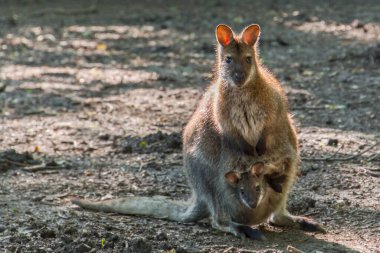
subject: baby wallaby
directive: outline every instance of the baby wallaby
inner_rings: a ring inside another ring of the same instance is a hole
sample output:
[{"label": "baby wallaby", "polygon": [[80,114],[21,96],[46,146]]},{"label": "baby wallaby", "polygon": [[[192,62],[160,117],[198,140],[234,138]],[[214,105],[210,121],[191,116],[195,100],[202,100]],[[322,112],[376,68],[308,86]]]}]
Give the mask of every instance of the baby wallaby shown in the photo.
[{"label": "baby wallaby", "polygon": [[235,197],[237,199],[248,208],[256,208],[259,202],[262,195],[265,191],[265,187],[269,187],[273,189],[276,193],[282,193],[282,184],[285,182],[286,176],[275,173],[264,176],[264,167],[265,169],[264,163],[258,162],[253,165],[249,171],[242,171],[244,172],[233,170],[226,173],[225,177],[229,185],[234,189]]},{"label": "baby wallaby", "polygon": [[250,170],[245,172],[235,171],[226,172],[225,177],[228,183],[234,190],[235,198],[240,200],[242,204],[249,208],[256,208],[260,198],[262,192],[266,184],[264,183],[262,175],[264,167],[262,163],[254,164]]}]

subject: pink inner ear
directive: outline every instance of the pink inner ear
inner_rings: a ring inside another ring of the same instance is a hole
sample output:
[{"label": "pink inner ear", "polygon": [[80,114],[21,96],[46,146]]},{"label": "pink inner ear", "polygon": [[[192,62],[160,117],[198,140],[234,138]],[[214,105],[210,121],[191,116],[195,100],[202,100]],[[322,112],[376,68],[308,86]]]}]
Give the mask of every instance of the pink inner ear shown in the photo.
[{"label": "pink inner ear", "polygon": [[256,176],[260,176],[263,172],[264,171],[264,167],[263,163],[259,162],[257,163],[252,166],[251,173]]},{"label": "pink inner ear", "polygon": [[249,27],[243,32],[243,38],[244,42],[248,45],[253,45],[257,40],[260,32],[260,28],[258,26],[254,25],[253,25]]},{"label": "pink inner ear", "polygon": [[244,42],[248,45],[252,43],[250,42],[254,39],[250,36],[253,35],[247,32],[244,34]]},{"label": "pink inner ear", "polygon": [[231,29],[228,26],[224,25],[218,25],[216,33],[218,42],[224,47],[228,45],[232,42],[233,37],[233,33]]},{"label": "pink inner ear", "polygon": [[224,45],[228,45],[230,42],[230,40],[228,36],[226,35],[228,34],[225,34],[224,43]]},{"label": "pink inner ear", "polygon": [[227,181],[230,185],[235,186],[237,183],[239,179],[238,176],[235,172],[229,172],[225,174],[225,177]]}]

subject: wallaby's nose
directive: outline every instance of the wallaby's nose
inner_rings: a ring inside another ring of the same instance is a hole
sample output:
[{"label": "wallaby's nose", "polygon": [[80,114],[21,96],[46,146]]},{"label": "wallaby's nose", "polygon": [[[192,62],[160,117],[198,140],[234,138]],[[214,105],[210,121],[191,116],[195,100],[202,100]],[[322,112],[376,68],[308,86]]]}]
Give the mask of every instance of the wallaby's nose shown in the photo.
[{"label": "wallaby's nose", "polygon": [[238,84],[242,84],[242,81],[243,83],[245,77],[243,72],[239,71],[236,71],[233,75],[234,82]]}]

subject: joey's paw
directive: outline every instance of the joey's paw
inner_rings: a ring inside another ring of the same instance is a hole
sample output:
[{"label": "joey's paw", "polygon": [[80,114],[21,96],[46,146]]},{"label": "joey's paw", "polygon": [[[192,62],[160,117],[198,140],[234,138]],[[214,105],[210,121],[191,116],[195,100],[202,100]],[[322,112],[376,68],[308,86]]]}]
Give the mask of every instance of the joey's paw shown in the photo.
[{"label": "joey's paw", "polygon": [[295,220],[295,222],[299,224],[299,228],[304,231],[311,232],[327,233],[326,229],[322,227],[319,223],[312,219],[304,217],[296,217]]},{"label": "joey's paw", "polygon": [[282,193],[282,186],[284,182],[285,182],[287,178],[285,175],[281,175],[278,173],[272,173],[274,174],[266,175],[265,178],[268,184],[274,191],[278,193]]},{"label": "joey's paw", "polygon": [[257,229],[255,229],[249,226],[245,225],[238,225],[236,228],[239,234],[244,238],[248,238],[254,240],[264,240],[266,239],[262,232]]}]

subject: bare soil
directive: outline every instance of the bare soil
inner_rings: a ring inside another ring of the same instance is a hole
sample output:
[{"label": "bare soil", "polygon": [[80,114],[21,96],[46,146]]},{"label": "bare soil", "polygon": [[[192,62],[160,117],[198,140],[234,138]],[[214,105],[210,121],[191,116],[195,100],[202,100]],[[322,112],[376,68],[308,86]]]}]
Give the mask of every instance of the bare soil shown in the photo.
[{"label": "bare soil", "polygon": [[[91,8],[91,1],[16,0],[0,1],[0,252],[287,252],[288,244],[305,252],[380,252],[380,217],[379,156],[380,96],[380,1],[274,1],[144,1],[99,1]],[[184,224],[148,218],[91,212],[79,209],[69,202],[70,195],[94,199],[116,198],[132,195],[163,195],[183,200],[190,195],[181,161],[181,132],[211,78],[214,61],[214,27],[220,23],[227,23],[238,31],[250,23],[259,23],[262,28],[260,47],[262,60],[278,77],[286,88],[294,118],[297,122],[303,162],[301,167],[302,173],[290,196],[289,209],[294,214],[310,216],[321,222],[328,230],[327,234],[304,233],[296,230],[275,228],[265,224],[260,227],[268,240],[262,241],[244,240],[213,230],[207,220],[194,224]]]}]

